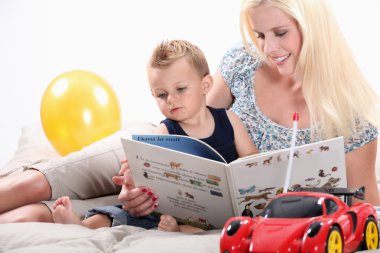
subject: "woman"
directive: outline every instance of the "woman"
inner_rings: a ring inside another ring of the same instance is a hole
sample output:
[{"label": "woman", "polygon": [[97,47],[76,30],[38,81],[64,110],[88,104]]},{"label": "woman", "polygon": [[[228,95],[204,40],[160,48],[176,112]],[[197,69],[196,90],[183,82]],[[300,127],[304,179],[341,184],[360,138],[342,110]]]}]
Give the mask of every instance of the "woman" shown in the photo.
[{"label": "woman", "polygon": [[347,178],[349,187],[366,186],[366,201],[379,206],[380,201],[376,183],[375,165],[377,142],[377,130],[375,126],[379,125],[378,97],[367,83],[355,62],[326,0],[290,0],[286,1],[264,0],[245,0],[242,5],[241,16],[241,29],[244,45],[236,46],[227,52],[215,76],[214,86],[208,96],[208,104],[217,107],[229,107],[242,118],[255,144],[260,152],[288,147],[290,142],[292,113],[296,111],[300,114],[300,129],[297,133],[297,145],[342,135],[345,139]]}]

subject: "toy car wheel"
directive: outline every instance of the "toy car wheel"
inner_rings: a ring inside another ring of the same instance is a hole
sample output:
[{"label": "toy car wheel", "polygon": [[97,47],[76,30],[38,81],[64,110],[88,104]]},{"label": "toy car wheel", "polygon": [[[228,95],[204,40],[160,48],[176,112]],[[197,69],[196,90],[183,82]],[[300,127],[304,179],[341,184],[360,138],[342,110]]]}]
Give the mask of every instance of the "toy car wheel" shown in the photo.
[{"label": "toy car wheel", "polygon": [[366,222],[365,224],[363,238],[362,245],[362,249],[367,250],[378,249],[379,245],[379,230],[377,224],[377,223],[374,218],[370,217],[369,217]]},{"label": "toy car wheel", "polygon": [[326,248],[326,252],[328,253],[332,253],[332,252],[336,253],[338,252],[342,253],[343,251],[343,241],[341,233],[339,228],[335,226],[332,226],[330,229],[327,239]]}]

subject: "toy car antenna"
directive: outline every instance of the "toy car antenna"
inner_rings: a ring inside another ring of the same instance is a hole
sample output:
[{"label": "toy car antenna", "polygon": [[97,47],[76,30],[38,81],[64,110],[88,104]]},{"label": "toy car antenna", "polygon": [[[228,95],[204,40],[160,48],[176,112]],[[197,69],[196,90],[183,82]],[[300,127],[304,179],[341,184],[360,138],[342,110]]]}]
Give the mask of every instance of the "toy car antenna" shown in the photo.
[{"label": "toy car antenna", "polygon": [[293,117],[293,126],[291,143],[289,157],[287,168],[285,181],[283,191],[285,193],[287,192],[289,187],[291,175],[292,166],[293,162],[294,152],[295,145],[297,132],[297,127],[299,119],[299,114],[296,112],[294,112]]}]

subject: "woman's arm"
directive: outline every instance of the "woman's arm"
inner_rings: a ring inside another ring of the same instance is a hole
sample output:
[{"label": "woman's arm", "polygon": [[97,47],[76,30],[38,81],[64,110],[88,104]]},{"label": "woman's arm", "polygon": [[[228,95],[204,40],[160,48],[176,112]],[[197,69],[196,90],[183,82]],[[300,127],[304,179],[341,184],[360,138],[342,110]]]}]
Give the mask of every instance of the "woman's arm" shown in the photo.
[{"label": "woman's arm", "polygon": [[365,201],[371,204],[376,206],[380,206],[379,192],[377,187],[375,165],[377,149],[377,137],[376,139],[368,143],[362,147],[346,154],[346,159],[347,177],[348,187],[352,188],[356,187],[365,186]]},{"label": "woman's arm", "polygon": [[232,103],[233,101],[233,96],[222,75],[220,71],[220,69],[218,69],[215,74],[213,78],[213,85],[206,98],[207,105],[208,105],[215,108],[224,108],[228,109]]}]

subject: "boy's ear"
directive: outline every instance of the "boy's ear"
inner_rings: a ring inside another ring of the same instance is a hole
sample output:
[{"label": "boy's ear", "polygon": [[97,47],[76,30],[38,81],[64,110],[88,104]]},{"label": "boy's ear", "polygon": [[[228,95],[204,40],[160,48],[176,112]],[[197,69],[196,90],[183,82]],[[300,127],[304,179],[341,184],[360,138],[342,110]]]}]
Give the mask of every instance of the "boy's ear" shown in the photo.
[{"label": "boy's ear", "polygon": [[211,90],[213,83],[213,79],[211,75],[209,74],[204,77],[203,76],[202,83],[202,87],[204,95],[205,95]]}]

